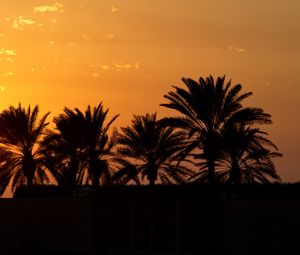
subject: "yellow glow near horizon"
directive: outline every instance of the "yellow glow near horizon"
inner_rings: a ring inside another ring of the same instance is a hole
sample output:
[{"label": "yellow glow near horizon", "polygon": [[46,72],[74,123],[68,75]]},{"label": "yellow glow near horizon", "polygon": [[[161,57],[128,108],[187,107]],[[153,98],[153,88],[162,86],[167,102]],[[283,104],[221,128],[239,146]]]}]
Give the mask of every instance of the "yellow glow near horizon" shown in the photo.
[{"label": "yellow glow near horizon", "polygon": [[278,161],[279,174],[287,181],[296,181],[300,179],[300,173],[297,168],[300,148],[298,101],[300,92],[298,70],[300,55],[300,18],[298,14],[300,4],[298,0],[276,1],[252,1],[247,3],[236,0],[221,1],[201,0],[178,1],[174,0],[133,1],[129,0],[66,0],[48,1],[30,0],[22,1],[13,0],[0,2],[0,110],[20,102],[24,105],[39,104],[43,112],[51,111],[53,116],[61,112],[64,106],[84,108],[89,104],[95,105],[101,101],[110,109],[111,116],[120,113],[116,126],[128,125],[133,114],[159,111],[159,116],[170,115],[170,111],[159,106],[164,100],[163,96],[171,89],[171,85],[181,85],[181,76],[196,78],[211,74],[215,76],[226,74],[228,79],[232,78],[233,83],[243,83],[245,91],[253,91],[255,96],[248,102],[263,108],[273,115],[274,125],[268,128],[271,138],[278,146],[284,157]]}]

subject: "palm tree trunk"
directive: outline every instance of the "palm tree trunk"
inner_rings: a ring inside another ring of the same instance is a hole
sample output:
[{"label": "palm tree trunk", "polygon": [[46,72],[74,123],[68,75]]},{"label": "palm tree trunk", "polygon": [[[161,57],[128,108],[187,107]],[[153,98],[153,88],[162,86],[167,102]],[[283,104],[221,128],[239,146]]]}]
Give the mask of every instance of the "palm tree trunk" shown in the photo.
[{"label": "palm tree trunk", "polygon": [[216,181],[215,178],[215,160],[213,159],[209,159],[208,162],[208,176],[207,180],[209,184],[214,185]]},{"label": "palm tree trunk", "polygon": [[232,162],[232,167],[230,172],[229,181],[232,185],[233,184],[239,185],[241,182],[241,176],[240,171],[237,160],[235,159],[232,160],[233,164]]},{"label": "palm tree trunk", "polygon": [[27,186],[31,187],[32,185],[33,187],[33,179],[32,178],[28,178],[27,176],[26,180],[27,178]]},{"label": "palm tree trunk", "polygon": [[151,178],[150,180],[149,178],[149,186],[154,186],[155,184],[155,179]]},{"label": "palm tree trunk", "polygon": [[147,168],[147,177],[149,181],[149,186],[154,186],[155,184],[155,182],[157,178],[157,170],[155,165],[152,160],[149,160]]},{"label": "palm tree trunk", "polygon": [[71,154],[70,164],[69,162],[69,167],[65,176],[65,184],[68,188],[72,189],[73,188],[77,185],[77,178],[76,178],[78,173],[79,167],[79,165],[77,157],[74,153],[72,156]]},{"label": "palm tree trunk", "polygon": [[100,182],[99,178],[95,178],[95,176],[92,181],[92,185],[94,188],[98,188],[100,186]]},{"label": "palm tree trunk", "polygon": [[[208,173],[207,180],[208,184],[213,185],[215,184],[215,153],[214,153],[216,149],[215,147],[216,145],[214,141],[213,136],[208,136],[208,138],[205,145],[204,146],[203,151],[207,161],[208,167]],[[212,131],[211,132],[212,134]]]},{"label": "palm tree trunk", "polygon": [[32,186],[33,185],[33,181],[35,172],[36,165],[34,160],[31,154],[32,153],[26,153],[23,161],[22,164],[24,174],[26,177],[27,184],[28,186]]}]

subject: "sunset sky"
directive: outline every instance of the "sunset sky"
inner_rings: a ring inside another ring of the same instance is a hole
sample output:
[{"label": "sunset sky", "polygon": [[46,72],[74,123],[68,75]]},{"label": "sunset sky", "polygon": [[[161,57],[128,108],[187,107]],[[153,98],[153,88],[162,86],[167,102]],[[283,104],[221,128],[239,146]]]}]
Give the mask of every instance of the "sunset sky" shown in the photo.
[{"label": "sunset sky", "polygon": [[165,102],[163,95],[172,89],[170,85],[181,85],[180,77],[190,77],[195,79],[211,74],[216,77],[224,74],[235,83],[241,83],[246,91],[253,91],[254,95],[246,103],[263,108],[272,115],[274,124],[266,129],[284,157],[276,161],[279,174],[284,181],[300,181],[300,167],[298,166],[300,157],[300,75],[300,0],[254,0],[250,1],[232,0],[67,0],[48,1],[44,0],[1,0],[0,5],[0,110],[20,102],[25,106],[39,104],[42,112],[51,111],[51,118],[62,111],[64,106],[84,108],[89,104],[95,105],[102,101],[110,110],[111,116],[120,113],[120,117],[115,123],[117,127],[129,124],[133,114],[141,114],[158,111],[160,117],[174,113],[158,105]]}]

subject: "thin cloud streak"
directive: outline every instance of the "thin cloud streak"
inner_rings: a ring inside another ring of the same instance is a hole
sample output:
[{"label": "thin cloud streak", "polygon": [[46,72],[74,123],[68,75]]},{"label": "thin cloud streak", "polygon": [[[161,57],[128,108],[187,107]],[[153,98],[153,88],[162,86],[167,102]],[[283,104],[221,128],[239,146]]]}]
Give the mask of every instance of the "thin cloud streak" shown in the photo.
[{"label": "thin cloud streak", "polygon": [[132,69],[139,69],[140,67],[140,63],[138,62],[132,63],[134,64],[119,62],[114,62],[114,63],[110,65],[104,64],[105,65],[100,65],[99,67],[101,71],[116,71],[120,72],[125,71]]},{"label": "thin cloud streak", "polygon": [[50,5],[38,6],[34,7],[33,12],[36,13],[45,13],[49,12],[47,13],[56,12],[61,12],[65,11],[63,9],[64,5],[60,3],[56,3],[52,5]]},{"label": "thin cloud streak", "polygon": [[5,77],[9,77],[14,76],[14,72],[10,71],[8,72],[7,72],[1,75],[1,76]]},{"label": "thin cloud streak", "polygon": [[90,68],[93,69],[95,75],[92,76],[97,77],[98,77],[99,74],[98,71],[102,72],[107,71],[115,71],[119,72],[131,70],[140,68],[140,64],[139,62],[129,63],[119,62],[115,62],[111,64],[103,64],[99,65],[93,64],[90,65]]},{"label": "thin cloud streak", "polygon": [[13,56],[16,56],[17,54],[15,50],[11,49],[9,49],[1,48],[0,51],[0,56],[2,55],[7,56],[11,56],[9,57]]},{"label": "thin cloud streak", "polygon": [[229,45],[227,49],[229,52],[232,51],[238,52],[241,53],[246,51],[246,49],[235,46],[233,46]]},{"label": "thin cloud streak", "polygon": [[116,35],[112,33],[107,33],[109,34],[104,34],[103,38],[104,37],[106,39],[111,40],[109,39],[113,39],[117,36]]},{"label": "thin cloud streak", "polygon": [[19,16],[13,20],[13,25],[11,26],[15,29],[19,30],[23,30],[24,26],[28,25],[32,25],[35,24],[35,21],[31,20],[32,19],[24,18],[23,16]]},{"label": "thin cloud streak", "polygon": [[127,70],[131,68],[131,65],[130,64],[120,63],[114,63],[114,67],[116,71],[123,71]]},{"label": "thin cloud streak", "polygon": [[110,70],[110,66],[108,65],[101,65],[100,68],[102,71],[106,71]]},{"label": "thin cloud streak", "polygon": [[93,38],[91,37],[86,34],[82,34],[81,37],[86,40],[90,40]]},{"label": "thin cloud streak", "polygon": [[119,10],[119,8],[115,6],[112,6],[111,9],[112,14],[113,13],[117,13]]},{"label": "thin cloud streak", "polygon": [[0,92],[3,92],[8,89],[4,86],[0,86]]}]

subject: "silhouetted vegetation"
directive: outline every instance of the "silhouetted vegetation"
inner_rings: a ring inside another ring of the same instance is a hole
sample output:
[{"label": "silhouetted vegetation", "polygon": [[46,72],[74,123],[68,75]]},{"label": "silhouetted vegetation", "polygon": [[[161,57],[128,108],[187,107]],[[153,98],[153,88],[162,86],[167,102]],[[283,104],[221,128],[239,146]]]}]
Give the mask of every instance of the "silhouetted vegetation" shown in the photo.
[{"label": "silhouetted vegetation", "polygon": [[55,131],[48,131],[47,135],[42,142],[45,154],[49,160],[48,165],[51,172],[55,177],[59,185],[73,186],[90,183],[94,186],[108,183],[111,175],[110,170],[110,163],[109,159],[113,156],[112,150],[115,144],[114,139],[109,139],[108,131],[111,125],[119,115],[114,116],[111,120],[107,121],[108,110],[104,110],[102,103],[92,109],[89,105],[84,113],[77,109],[72,110],[68,108],[64,108],[64,113],[54,118],[55,127]]},{"label": "silhouetted vegetation", "polygon": [[71,109],[65,107],[63,112],[53,119],[55,126],[54,130],[46,129],[48,113],[38,119],[39,109],[37,105],[31,110],[30,105],[27,110],[20,105],[16,107],[11,106],[0,114],[0,180],[1,194],[10,185],[13,192],[20,185],[46,184],[51,183],[65,189],[75,190],[77,185],[90,185],[95,187],[107,185],[144,184],[171,184],[198,183],[238,185],[243,184],[281,182],[272,159],[281,156],[276,147],[261,128],[261,124],[272,124],[271,115],[256,107],[243,106],[243,101],[250,96],[253,92],[242,92],[241,84],[233,85],[223,77],[214,78],[210,76],[196,81],[189,78],[183,78],[184,88],[173,86],[174,90],[163,96],[169,101],[160,105],[177,111],[178,116],[165,118],[158,120],[156,114],[134,115],[130,126],[111,131],[111,127],[119,115],[108,118],[108,109],[104,109],[102,102],[94,107],[88,106],[84,113],[77,108]]},{"label": "silhouetted vegetation", "polygon": [[[176,131],[175,128],[171,127],[162,126],[159,120],[156,119],[156,114],[147,114],[144,116],[134,116],[131,127],[121,128],[122,132],[116,136],[118,145],[117,154],[121,158],[117,159],[121,166],[120,170],[114,175],[116,182],[126,183],[131,180],[132,180],[139,184],[146,175],[150,185],[154,185],[158,178],[161,183],[184,183],[186,178],[194,171],[180,164],[180,154],[185,145],[184,134],[180,131]],[[142,180],[138,179],[141,173]]]},{"label": "silhouetted vegetation", "polygon": [[279,157],[282,155],[277,152],[277,147],[270,140],[266,138],[267,133],[261,131],[257,128],[254,128],[241,124],[228,127],[224,130],[223,139],[222,154],[218,163],[223,167],[217,174],[217,178],[222,182],[231,184],[254,183],[270,183],[271,180],[280,181],[280,177],[276,173],[275,166],[272,160],[273,157]]},{"label": "silhouetted vegetation", "polygon": [[47,125],[46,120],[49,114],[49,113],[46,114],[38,121],[39,106],[36,106],[31,110],[30,106],[26,109],[19,104],[17,108],[12,106],[2,112],[0,116],[0,141],[1,163],[0,179],[1,193],[3,193],[11,180],[11,187],[12,193],[19,185],[26,185],[30,186],[34,183],[40,184],[50,182],[45,170],[45,156],[42,152],[39,143],[45,131]]},{"label": "silhouetted vegetation", "polygon": [[[165,97],[169,102],[161,105],[175,110],[181,115],[177,117],[169,117],[164,120],[165,125],[176,127],[186,132],[187,137],[184,155],[192,155],[195,161],[195,165],[199,170],[190,180],[194,182],[214,184],[218,182],[228,182],[237,184],[243,182],[268,182],[266,175],[278,181],[274,166],[271,162],[271,157],[276,155],[270,152],[264,145],[271,146],[276,150],[276,146],[266,139],[256,135],[259,131],[255,129],[248,131],[253,126],[271,123],[271,116],[263,111],[263,109],[254,107],[243,107],[242,101],[252,95],[252,92],[242,93],[242,86],[239,84],[231,86],[231,81],[225,83],[225,76],[217,78],[216,82],[211,75],[205,79],[201,77],[198,82],[188,78],[182,79],[187,89],[174,86],[175,91],[169,92]],[[243,136],[243,142],[237,136]],[[251,137],[253,130],[256,133]],[[229,170],[229,178],[226,177]],[[234,139],[237,143],[232,143]],[[228,171],[224,170],[226,167]]]}]

